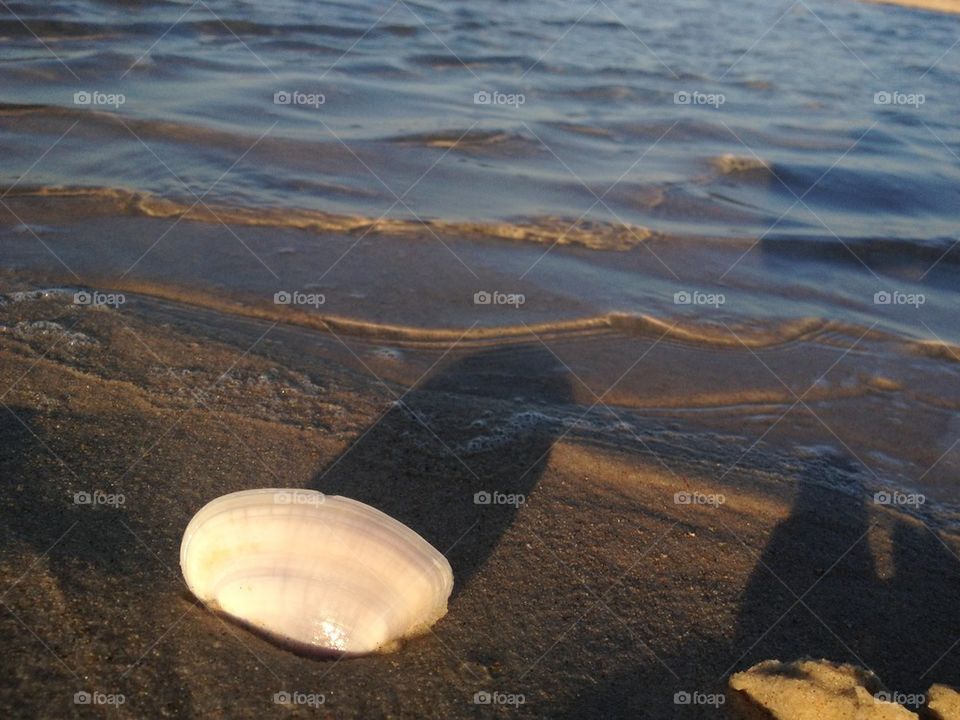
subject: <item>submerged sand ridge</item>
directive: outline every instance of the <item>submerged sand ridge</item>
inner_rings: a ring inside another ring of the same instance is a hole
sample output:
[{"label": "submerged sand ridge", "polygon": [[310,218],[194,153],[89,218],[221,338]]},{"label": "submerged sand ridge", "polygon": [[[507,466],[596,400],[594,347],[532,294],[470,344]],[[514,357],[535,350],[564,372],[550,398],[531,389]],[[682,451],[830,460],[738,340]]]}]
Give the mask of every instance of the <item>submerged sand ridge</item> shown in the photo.
[{"label": "submerged sand ridge", "polygon": [[[75,306],[54,295],[39,295],[0,306],[3,418],[0,575],[9,611],[0,618],[9,682],[0,699],[13,717],[35,717],[39,708],[62,717],[83,716],[75,692],[124,696],[121,713],[133,715],[260,717],[277,711],[274,695],[311,696],[317,706],[285,706],[291,715],[487,717],[492,711],[526,717],[677,717],[676,693],[724,694],[727,675],[770,656],[860,657],[894,689],[924,689],[916,669],[938,662],[934,678],[957,676],[956,659],[946,650],[958,632],[954,601],[960,581],[957,538],[932,516],[917,517],[870,502],[861,489],[866,476],[851,457],[782,453],[769,446],[740,458],[750,441],[673,419],[639,418],[616,406],[631,431],[612,432],[617,419],[600,407],[578,423],[554,422],[585,411],[568,370],[538,343],[474,350],[444,361],[397,406],[404,385],[327,356],[317,334],[222,316],[217,323],[132,302],[120,310]],[[447,555],[456,577],[449,613],[430,633],[389,655],[320,665],[288,653],[198,608],[176,571],[177,551],[185,523],[208,499],[235,490],[274,484],[281,477],[286,485],[351,496],[397,517]],[[717,707],[682,707],[685,717],[716,717]],[[476,504],[483,492],[515,502]],[[513,704],[484,704],[485,693]],[[364,358],[363,343],[344,338]]]}]

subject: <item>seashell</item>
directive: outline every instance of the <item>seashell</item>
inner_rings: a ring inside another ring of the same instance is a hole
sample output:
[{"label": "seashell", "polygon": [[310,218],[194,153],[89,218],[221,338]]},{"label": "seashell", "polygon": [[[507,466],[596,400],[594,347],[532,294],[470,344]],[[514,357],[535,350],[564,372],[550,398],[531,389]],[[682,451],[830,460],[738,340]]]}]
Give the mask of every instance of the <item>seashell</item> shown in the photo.
[{"label": "seashell", "polygon": [[394,649],[399,640],[423,633],[446,613],[453,582],[452,570],[445,557],[413,530],[371,506],[348,498],[299,489],[255,489],[223,495],[204,506],[187,525],[181,545],[180,566],[189,589],[202,603],[297,651],[316,654],[358,655]]}]

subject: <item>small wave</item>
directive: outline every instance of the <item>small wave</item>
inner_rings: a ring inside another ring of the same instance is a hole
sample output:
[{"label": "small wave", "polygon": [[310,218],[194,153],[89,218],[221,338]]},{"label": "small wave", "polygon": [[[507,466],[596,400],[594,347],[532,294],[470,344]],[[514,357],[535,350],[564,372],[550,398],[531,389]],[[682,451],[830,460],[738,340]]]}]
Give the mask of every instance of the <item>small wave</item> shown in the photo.
[{"label": "small wave", "polygon": [[609,101],[613,102],[624,101],[637,98],[640,94],[638,90],[630,86],[619,84],[610,84],[606,85],[593,85],[562,90],[554,93],[559,97],[590,101]]},{"label": "small wave", "polygon": [[654,237],[654,233],[647,228],[578,219],[572,220],[561,217],[539,217],[525,222],[479,223],[458,222],[437,224],[447,232],[475,237],[484,237],[552,245],[572,245],[595,250],[628,250]]},{"label": "small wave", "polygon": [[494,68],[513,67],[526,69],[536,62],[535,58],[529,56],[515,55],[489,55],[479,56],[455,55],[447,53],[439,54],[421,54],[408,56],[408,60],[412,63],[426,67],[438,69],[452,68],[456,69],[465,67],[473,69],[490,67]]},{"label": "small wave", "polygon": [[908,343],[908,347],[914,354],[933,359],[946,361],[952,363],[956,363],[960,364],[960,346],[940,341],[921,340]]},{"label": "small wave", "polygon": [[376,27],[372,28],[351,27],[344,25],[316,24],[270,24],[224,16],[213,19],[207,19],[181,22],[171,32],[183,35],[190,34],[218,37],[222,36],[229,37],[281,37],[287,35],[322,36],[346,39],[357,39],[370,35],[384,34],[383,28],[378,33]]},{"label": "small wave", "polygon": [[427,233],[480,240],[506,240],[547,245],[577,246],[597,250],[628,250],[653,237],[653,233],[644,227],[553,216],[536,217],[509,222],[489,222],[431,219],[424,220],[376,218],[296,208],[227,206],[167,199],[149,193],[117,188],[45,186],[0,187],[8,198],[57,198],[83,204],[77,210],[96,215],[133,214],[153,218],[178,218],[195,222],[298,229],[320,233],[371,234],[412,236]]},{"label": "small wave", "polygon": [[711,164],[718,173],[725,176],[735,176],[739,178],[770,178],[773,174],[773,168],[769,163],[755,156],[740,156],[732,154],[725,154],[711,160]]},{"label": "small wave", "polygon": [[[863,336],[861,327],[816,317],[808,317],[774,322],[766,326],[754,324],[735,326],[675,322],[648,315],[635,315],[615,313],[606,316],[610,326],[624,332],[641,335],[655,335],[677,342],[716,348],[741,349],[745,346],[751,349],[763,349],[812,340],[828,333],[856,337]],[[881,337],[881,333],[874,333],[874,337]]]},{"label": "small wave", "polygon": [[776,89],[776,86],[770,80],[751,79],[747,79],[739,82],[742,86],[750,89],[768,91]]},{"label": "small wave", "polygon": [[53,20],[33,19],[27,24],[17,19],[2,19],[0,23],[0,38],[9,39],[27,39],[34,41],[38,39],[42,42],[73,41],[100,41],[108,39],[112,36],[113,32],[103,26],[59,20]]},{"label": "small wave", "polygon": [[570,122],[547,122],[546,125],[571,134],[608,139],[613,139],[613,133],[609,130],[605,128],[597,126]]},{"label": "small wave", "polygon": [[683,120],[675,122],[662,121],[623,122],[617,123],[611,127],[615,132],[628,138],[649,141],[671,142],[709,140],[730,141],[732,137],[729,131],[723,126],[706,121],[696,120]]},{"label": "small wave", "polygon": [[7,103],[0,102],[0,115],[14,115],[24,113],[29,113],[51,109],[51,106],[39,104]]},{"label": "small wave", "polygon": [[536,146],[529,139],[521,135],[499,130],[447,130],[394,136],[386,138],[387,142],[416,145],[445,149],[450,148],[465,151],[477,149],[495,148],[505,153],[515,151],[521,148],[531,149]]},{"label": "small wave", "polygon": [[[85,127],[93,128],[106,139],[112,134],[125,140],[131,138],[129,128],[142,138],[178,143],[207,148],[218,148],[243,151],[248,149],[257,137],[178,121],[130,117],[121,118],[109,111],[71,105],[6,103],[0,101],[0,118],[7,116],[15,117],[27,114],[35,116],[32,120],[38,125],[47,120],[82,120]],[[306,143],[285,138],[268,138],[263,139],[260,145],[303,153],[310,146]],[[72,93],[64,93],[64,101],[69,103]],[[130,56],[119,56],[122,65]]]},{"label": "small wave", "polygon": [[856,338],[890,339],[883,333],[854,325],[813,317],[776,321],[760,325],[756,323],[716,325],[643,314],[611,313],[540,323],[499,326],[447,327],[426,327],[377,322],[358,318],[325,314],[244,298],[242,302],[201,290],[139,280],[104,280],[103,287],[131,295],[138,295],[203,308],[227,315],[287,324],[410,348],[443,347],[455,342],[457,346],[466,349],[530,341],[532,336],[548,340],[593,338],[600,335],[647,338],[691,346],[734,350],[779,348],[800,342],[829,341],[837,335]]}]

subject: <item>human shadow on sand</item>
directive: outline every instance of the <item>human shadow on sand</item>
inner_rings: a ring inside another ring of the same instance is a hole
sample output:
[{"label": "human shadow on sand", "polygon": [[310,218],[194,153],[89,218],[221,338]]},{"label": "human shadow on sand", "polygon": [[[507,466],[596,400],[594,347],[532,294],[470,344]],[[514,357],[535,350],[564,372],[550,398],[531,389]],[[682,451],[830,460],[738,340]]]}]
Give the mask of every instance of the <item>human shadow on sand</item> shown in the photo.
[{"label": "human shadow on sand", "polygon": [[900,512],[875,504],[860,482],[859,462],[838,456],[810,464],[797,479],[797,490],[789,516],[772,529],[745,586],[734,626],[717,632],[691,632],[677,652],[632,665],[579,694],[575,702],[555,713],[564,718],[613,718],[642,717],[715,718],[725,711],[708,705],[675,705],[674,692],[726,693],[728,676],[769,658],[787,661],[810,657],[865,666],[876,673],[890,691],[907,695],[925,692],[932,683],[960,684],[960,621],[955,600],[960,592],[960,561],[933,530]]},{"label": "human shadow on sand", "polygon": [[931,528],[917,520],[886,509],[863,491],[850,493],[828,491],[810,479],[801,483],[789,517],[774,529],[749,581],[740,610],[733,651],[740,658],[734,670],[742,670],[763,659],[793,660],[807,656],[857,664],[873,670],[890,690],[907,694],[923,693],[934,681],[956,684],[960,681],[960,652],[951,646],[960,638],[960,623],[956,600],[960,591],[960,561]]},{"label": "human shadow on sand", "polygon": [[454,571],[454,594],[463,590],[475,573],[480,570],[516,517],[518,506],[509,499],[534,494],[555,440],[555,425],[541,421],[540,407],[570,402],[571,392],[567,374],[561,363],[540,345],[523,344],[482,351],[449,362],[408,393],[354,443],[314,478],[310,487],[331,495],[343,495],[372,505],[415,530],[449,559]]}]

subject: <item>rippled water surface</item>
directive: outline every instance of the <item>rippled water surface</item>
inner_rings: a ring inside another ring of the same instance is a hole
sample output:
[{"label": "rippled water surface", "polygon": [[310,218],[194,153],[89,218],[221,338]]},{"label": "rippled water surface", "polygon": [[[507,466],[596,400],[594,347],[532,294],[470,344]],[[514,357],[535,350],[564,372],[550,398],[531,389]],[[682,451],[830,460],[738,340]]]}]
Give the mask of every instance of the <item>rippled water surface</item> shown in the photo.
[{"label": "rippled water surface", "polygon": [[[526,324],[565,338],[586,336],[567,361],[606,388],[625,368],[597,357],[633,357],[624,338],[665,336],[692,349],[682,358],[665,358],[623,402],[641,407],[730,408],[761,403],[788,404],[810,385],[825,403],[855,396],[865,403],[832,419],[900,473],[902,429],[863,424],[894,407],[937,437],[914,461],[926,468],[948,445],[956,424],[957,269],[960,210],[958,17],[859,2],[490,2],[124,2],[56,0],[44,3],[8,2],[0,12],[0,258],[7,267],[42,271],[64,283],[120,288],[194,302],[276,311],[275,292],[323,298],[295,310],[335,315],[372,335],[429,328],[510,337]],[[809,363],[824,347],[851,354],[856,366],[831,384],[820,377],[837,355]],[[777,360],[776,351],[799,343],[808,349]]]},{"label": "rippled water surface", "polygon": [[[278,228],[307,225],[316,234],[335,229],[362,230],[378,219],[398,220],[409,231],[424,230],[421,220],[445,223],[442,232],[585,246],[599,250],[632,247],[649,238],[729,239],[730,265],[755,242],[761,256],[821,259],[827,266],[848,265],[877,284],[881,270],[906,271],[900,285],[931,277],[925,270],[937,260],[950,265],[960,209],[957,161],[956,18],[857,2],[733,3],[719,7],[685,0],[673,3],[414,3],[72,2],[11,3],[0,24],[3,47],[0,129],[8,198],[37,188],[84,187],[92,193],[74,204],[88,211],[121,213],[142,206],[119,193],[149,193],[170,203],[165,216],[222,205],[209,222],[244,220]],[[736,284],[752,272],[748,262],[739,273],[705,273],[697,280]],[[684,262],[663,260],[668,281],[684,280]],[[471,269],[451,257],[450,272],[472,281]],[[636,310],[636,296],[602,302]],[[783,263],[772,262],[763,272],[783,273]],[[569,271],[546,261],[542,273]]]}]

